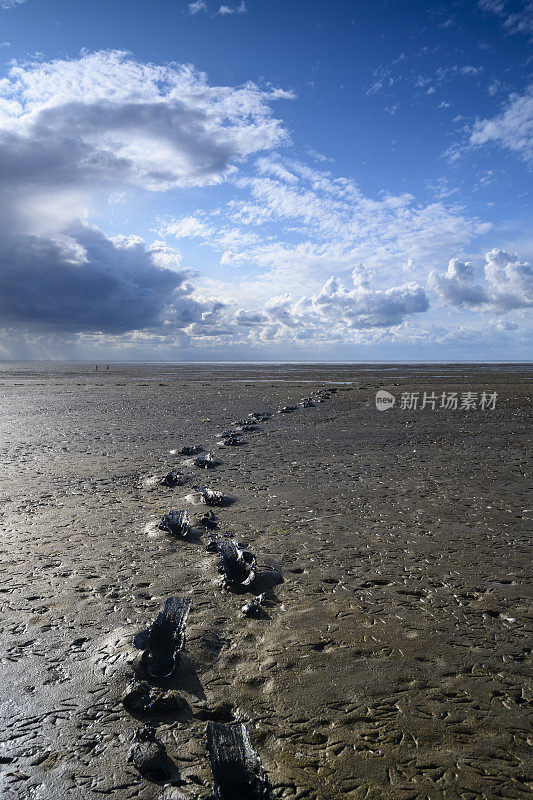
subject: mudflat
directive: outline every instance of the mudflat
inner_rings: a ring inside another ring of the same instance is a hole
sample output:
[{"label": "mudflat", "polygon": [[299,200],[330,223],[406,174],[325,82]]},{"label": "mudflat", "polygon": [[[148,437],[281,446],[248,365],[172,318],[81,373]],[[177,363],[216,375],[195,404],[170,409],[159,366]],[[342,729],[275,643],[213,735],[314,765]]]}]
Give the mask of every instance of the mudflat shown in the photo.
[{"label": "mudflat", "polygon": [[[524,365],[131,365],[7,364],[0,365],[1,673],[0,791],[5,800],[75,798],[207,798],[213,790],[205,737],[207,722],[244,723],[277,798],[404,800],[519,798],[531,796],[531,629],[530,538],[533,501],[527,494],[531,446],[531,370]],[[143,662],[133,638],[152,624],[169,596],[191,598],[180,670],[149,685],[173,700],[149,717],[174,769],[173,788],[143,776],[127,756],[134,733],[147,720],[123,701]],[[255,555],[257,575],[250,586],[224,591],[215,553],[206,551],[209,537],[239,542]],[[187,510],[192,528],[184,539],[157,526],[170,509]],[[238,435],[243,443],[223,445],[220,435],[254,411],[272,414]],[[226,503],[210,507],[216,527],[209,529],[200,520],[206,510],[197,487],[223,492]],[[213,453],[215,466],[201,470],[180,448],[197,445]],[[257,617],[244,615],[240,608],[261,591],[266,599]],[[378,389],[395,395],[394,407],[378,412],[375,399]],[[182,476],[174,486],[158,482],[172,469]],[[302,407],[298,402],[309,395],[320,401]],[[282,406],[297,406],[295,411],[276,413]]]}]

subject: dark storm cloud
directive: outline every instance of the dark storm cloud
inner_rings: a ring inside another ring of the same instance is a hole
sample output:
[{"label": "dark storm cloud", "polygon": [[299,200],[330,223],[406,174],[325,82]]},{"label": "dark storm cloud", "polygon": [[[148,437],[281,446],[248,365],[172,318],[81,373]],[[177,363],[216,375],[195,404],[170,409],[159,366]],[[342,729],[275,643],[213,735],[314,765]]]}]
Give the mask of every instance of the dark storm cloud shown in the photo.
[{"label": "dark storm cloud", "polygon": [[147,250],[141,241],[112,241],[95,229],[83,228],[70,235],[52,237],[18,236],[0,245],[0,325],[27,328],[34,330],[51,330],[67,332],[104,332],[114,334],[160,326],[166,318],[173,327],[180,328],[200,319],[203,307],[187,295],[192,289],[185,283],[190,274],[187,270],[174,270],[157,266],[157,250]]}]

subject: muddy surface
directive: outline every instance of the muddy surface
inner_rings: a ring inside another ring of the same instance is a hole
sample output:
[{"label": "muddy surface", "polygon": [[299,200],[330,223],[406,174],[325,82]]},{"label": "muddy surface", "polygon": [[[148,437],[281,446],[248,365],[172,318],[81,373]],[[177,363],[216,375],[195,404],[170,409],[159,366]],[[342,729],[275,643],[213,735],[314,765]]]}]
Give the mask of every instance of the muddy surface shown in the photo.
[{"label": "muddy surface", "polygon": [[[527,495],[531,425],[530,374],[525,367],[315,365],[311,366],[111,365],[108,372],[90,365],[10,365],[0,365],[0,525],[2,544],[0,584],[1,694],[0,793],[6,799],[208,797],[212,784],[205,744],[206,721],[245,723],[277,798],[408,800],[427,798],[521,798],[531,795],[531,634],[530,541],[533,500]],[[178,789],[144,778],[128,755],[134,732],[147,721],[129,713],[121,702],[140,668],[133,637],[152,623],[170,595],[192,598],[185,650],[176,675],[150,684],[175,698],[168,714],[150,719]],[[237,539],[256,555],[258,576],[247,592],[222,591],[216,555],[205,550],[209,536]],[[401,392],[478,392],[498,392],[495,410],[401,409]],[[245,445],[220,447],[220,434],[253,411],[273,413],[241,436]],[[197,485],[221,491],[231,501],[212,509],[218,525],[211,532],[196,522],[208,509],[197,500]],[[157,527],[169,509],[187,509],[194,529],[184,541]],[[282,415],[275,411],[327,386],[339,389],[323,402]],[[217,466],[202,471],[178,449],[195,444],[214,454]],[[260,618],[246,618],[240,608],[262,591],[269,599]],[[396,406],[378,413],[374,399],[378,387],[396,394]],[[180,484],[170,488],[158,482],[173,468],[181,473]]]}]

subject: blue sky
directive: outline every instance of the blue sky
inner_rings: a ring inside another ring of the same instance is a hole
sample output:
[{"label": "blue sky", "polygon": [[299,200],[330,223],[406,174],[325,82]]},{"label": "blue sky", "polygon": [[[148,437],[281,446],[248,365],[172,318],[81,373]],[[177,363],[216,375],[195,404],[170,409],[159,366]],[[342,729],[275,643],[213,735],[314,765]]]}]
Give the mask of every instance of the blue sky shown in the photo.
[{"label": "blue sky", "polygon": [[533,241],[529,193],[533,160],[532,3],[503,0],[433,4],[420,2],[212,2],[93,2],[45,0],[0,0],[2,79],[0,86],[0,176],[4,196],[0,227],[0,358],[306,359],[530,359]]}]

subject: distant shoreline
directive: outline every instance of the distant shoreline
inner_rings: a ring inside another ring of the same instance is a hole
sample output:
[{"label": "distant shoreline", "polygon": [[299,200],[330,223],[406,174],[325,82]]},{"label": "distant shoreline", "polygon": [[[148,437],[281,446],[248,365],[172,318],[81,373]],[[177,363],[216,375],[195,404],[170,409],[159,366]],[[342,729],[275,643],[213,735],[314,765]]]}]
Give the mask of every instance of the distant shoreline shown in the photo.
[{"label": "distant shoreline", "polygon": [[520,366],[528,365],[533,366],[533,360],[443,360],[439,359],[431,360],[393,360],[315,361],[303,360],[299,361],[291,360],[283,361],[267,360],[263,361],[247,360],[234,361],[228,360],[202,360],[180,361],[158,360],[112,360],[84,359],[70,360],[66,359],[50,360],[28,359],[0,359],[0,364],[78,364],[119,365],[123,366],[132,365],[173,365],[177,366],[212,365],[228,366],[245,365],[277,366],[281,365],[308,366],[320,366],[333,367],[337,365],[351,366],[370,365],[393,368],[412,365],[429,366],[436,364],[440,365],[459,366],[463,365]]}]

